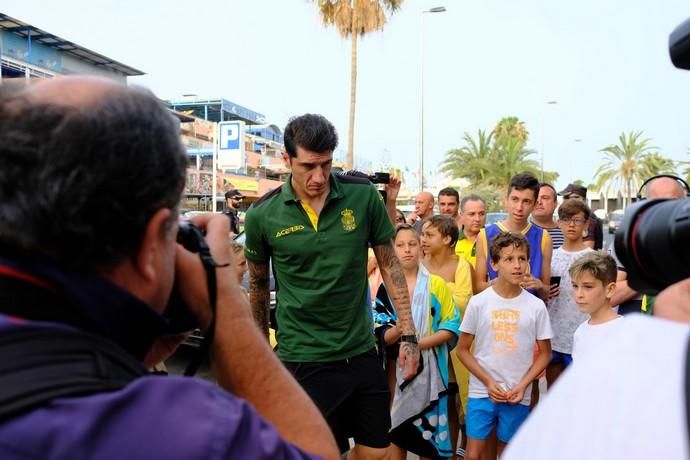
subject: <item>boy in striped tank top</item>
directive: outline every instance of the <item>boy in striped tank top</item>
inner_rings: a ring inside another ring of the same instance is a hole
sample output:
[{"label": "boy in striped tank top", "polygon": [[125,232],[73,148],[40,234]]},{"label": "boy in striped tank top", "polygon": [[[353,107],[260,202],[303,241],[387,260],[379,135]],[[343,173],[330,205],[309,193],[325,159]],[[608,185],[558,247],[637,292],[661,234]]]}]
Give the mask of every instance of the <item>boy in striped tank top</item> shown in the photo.
[{"label": "boy in striped tank top", "polygon": [[541,183],[537,201],[531,215],[531,222],[542,228],[548,232],[552,240],[552,248],[554,251],[563,245],[564,241],[564,237],[563,233],[558,225],[554,220],[554,212],[557,206],[557,193],[555,189],[551,184],[545,183]]}]

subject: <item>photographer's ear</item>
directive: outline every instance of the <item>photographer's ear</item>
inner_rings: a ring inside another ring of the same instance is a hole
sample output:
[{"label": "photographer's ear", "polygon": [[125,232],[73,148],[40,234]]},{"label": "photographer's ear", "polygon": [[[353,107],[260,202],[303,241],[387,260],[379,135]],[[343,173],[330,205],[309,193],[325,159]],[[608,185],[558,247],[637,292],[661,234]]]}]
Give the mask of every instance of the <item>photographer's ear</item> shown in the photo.
[{"label": "photographer's ear", "polygon": [[103,274],[112,282],[162,313],[169,296],[174,278],[176,238],[177,223],[169,221],[171,214],[171,209],[163,208],[155,212],[148,222],[145,228],[139,244],[132,254],[120,264]]},{"label": "photographer's ear", "polygon": [[161,208],[150,218],[145,230],[139,249],[135,257],[135,265],[140,275],[149,281],[154,281],[160,276],[159,269],[160,265],[163,259],[169,259],[170,244],[170,240],[175,241],[175,234],[170,227],[169,219],[171,215],[171,210],[166,208]]}]

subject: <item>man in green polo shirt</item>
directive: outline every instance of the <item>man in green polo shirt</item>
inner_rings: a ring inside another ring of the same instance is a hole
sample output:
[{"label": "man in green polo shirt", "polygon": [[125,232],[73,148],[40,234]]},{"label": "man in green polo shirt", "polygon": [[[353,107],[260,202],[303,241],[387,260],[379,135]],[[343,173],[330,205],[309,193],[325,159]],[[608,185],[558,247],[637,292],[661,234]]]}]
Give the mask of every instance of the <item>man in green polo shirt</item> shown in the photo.
[{"label": "man in green polo shirt", "polygon": [[401,339],[399,363],[406,380],[415,375],[419,360],[419,353],[406,281],[392,244],[394,230],[380,194],[367,180],[331,174],[332,157],[338,141],[334,126],[322,116],[307,114],[290,120],[285,129],[283,159],[292,172],[286,183],[256,201],[245,215],[245,253],[250,269],[250,302],[259,327],[268,334],[269,258],[275,274],[277,296],[278,352],[281,359],[324,414],[343,452],[349,449],[348,438],[355,438],[355,458],[385,458],[390,424],[388,388],[383,370],[377,363],[367,280],[367,248],[372,246],[385,282],[397,311]]}]

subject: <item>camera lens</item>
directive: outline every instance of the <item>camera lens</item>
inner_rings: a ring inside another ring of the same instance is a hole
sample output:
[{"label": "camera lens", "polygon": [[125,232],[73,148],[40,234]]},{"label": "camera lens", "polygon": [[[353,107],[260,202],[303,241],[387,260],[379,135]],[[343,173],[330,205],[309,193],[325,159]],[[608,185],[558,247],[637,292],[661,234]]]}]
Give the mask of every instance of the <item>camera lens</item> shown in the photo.
[{"label": "camera lens", "polygon": [[647,200],[634,204],[627,209],[620,229],[616,232],[615,243],[616,255],[627,271],[629,284],[634,290],[647,294],[654,295],[671,284],[690,277],[690,200]]}]

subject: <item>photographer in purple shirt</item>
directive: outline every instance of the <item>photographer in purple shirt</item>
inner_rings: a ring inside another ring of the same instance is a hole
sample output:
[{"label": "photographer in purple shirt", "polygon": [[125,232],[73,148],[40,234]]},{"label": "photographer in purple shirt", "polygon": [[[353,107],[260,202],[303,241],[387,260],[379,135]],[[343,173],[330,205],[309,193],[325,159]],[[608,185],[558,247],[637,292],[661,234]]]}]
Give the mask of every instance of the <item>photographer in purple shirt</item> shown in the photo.
[{"label": "photographer in purple shirt", "polygon": [[[339,458],[335,441],[317,408],[282,366],[254,324],[246,297],[240,294],[232,269],[232,255],[227,240],[228,218],[200,216],[194,222],[202,229],[216,265],[216,302],[209,294],[206,271],[199,256],[178,245],[178,208],[185,181],[186,154],[179,141],[177,121],[148,90],[127,88],[102,79],[67,77],[41,82],[27,87],[4,83],[0,88],[0,286],[0,459],[268,459]],[[167,358],[187,335],[174,330],[165,315],[174,283],[194,320],[209,335],[214,335],[211,358],[218,386],[193,378],[152,376],[145,369]]]}]

